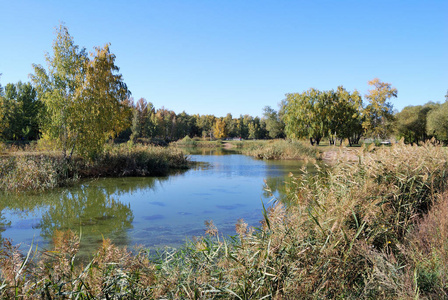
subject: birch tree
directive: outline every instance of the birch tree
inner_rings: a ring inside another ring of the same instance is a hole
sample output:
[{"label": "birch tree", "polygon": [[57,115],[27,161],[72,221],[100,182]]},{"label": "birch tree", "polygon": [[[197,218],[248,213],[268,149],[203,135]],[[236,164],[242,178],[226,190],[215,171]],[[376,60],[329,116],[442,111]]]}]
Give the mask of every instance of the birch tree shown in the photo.
[{"label": "birch tree", "polygon": [[80,155],[92,158],[100,154],[105,142],[108,138],[113,137],[127,126],[131,111],[127,101],[130,94],[115,62],[115,55],[110,52],[110,48],[108,44],[103,47],[96,47],[89,60],[86,50],[75,44],[72,36],[68,32],[67,27],[60,25],[56,33],[56,38],[53,44],[53,55],[46,54],[48,71],[40,65],[33,65],[35,73],[30,76],[38,92],[39,98],[44,103],[44,119],[42,126],[43,138],[56,141],[66,159],[70,159],[75,149]]}]

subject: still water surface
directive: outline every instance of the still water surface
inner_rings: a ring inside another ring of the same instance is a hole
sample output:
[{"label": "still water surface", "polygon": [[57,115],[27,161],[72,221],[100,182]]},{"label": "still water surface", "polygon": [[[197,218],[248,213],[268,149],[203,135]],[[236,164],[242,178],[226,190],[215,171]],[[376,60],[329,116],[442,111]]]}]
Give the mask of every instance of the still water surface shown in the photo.
[{"label": "still water surface", "polygon": [[200,163],[192,169],[165,177],[139,178],[108,178],[85,181],[73,187],[57,189],[36,195],[25,194],[17,195],[0,195],[0,234],[2,238],[10,238],[15,243],[21,243],[22,249],[27,249],[32,242],[42,248],[47,248],[51,243],[51,238],[56,230],[72,229],[82,235],[82,251],[90,253],[97,248],[103,238],[110,238],[115,244],[129,246],[140,245],[151,248],[169,246],[175,247],[184,243],[187,238],[204,235],[204,220],[213,220],[222,235],[235,235],[235,224],[240,217],[253,226],[258,226],[261,218],[262,201],[268,206],[272,197],[265,190],[265,179],[272,187],[281,186],[289,173],[299,173],[304,164],[294,161],[264,161],[223,150],[203,150],[191,155],[191,159]]}]

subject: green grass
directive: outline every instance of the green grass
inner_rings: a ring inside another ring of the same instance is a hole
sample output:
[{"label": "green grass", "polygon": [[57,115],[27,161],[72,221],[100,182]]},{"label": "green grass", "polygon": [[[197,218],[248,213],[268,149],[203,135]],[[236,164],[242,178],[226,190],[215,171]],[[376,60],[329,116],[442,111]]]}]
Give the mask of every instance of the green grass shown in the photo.
[{"label": "green grass", "polygon": [[340,162],[315,174],[305,174],[292,178],[287,187],[288,205],[278,203],[262,211],[260,228],[251,228],[241,219],[236,225],[236,236],[222,238],[212,222],[206,222],[207,235],[193,240],[180,249],[166,249],[153,256],[143,250],[138,253],[115,247],[107,239],[88,265],[76,264],[76,254],[80,240],[72,233],[58,233],[55,237],[53,252],[22,254],[7,241],[2,245],[0,262],[1,278],[0,295],[4,298],[36,298],[77,297],[81,299],[132,299],[136,298],[163,299],[409,299],[442,299],[448,296],[448,222],[446,216],[448,212],[448,196],[445,192],[448,178],[448,149],[428,144],[416,147],[398,145],[376,148],[372,145],[360,149],[358,163]]}]

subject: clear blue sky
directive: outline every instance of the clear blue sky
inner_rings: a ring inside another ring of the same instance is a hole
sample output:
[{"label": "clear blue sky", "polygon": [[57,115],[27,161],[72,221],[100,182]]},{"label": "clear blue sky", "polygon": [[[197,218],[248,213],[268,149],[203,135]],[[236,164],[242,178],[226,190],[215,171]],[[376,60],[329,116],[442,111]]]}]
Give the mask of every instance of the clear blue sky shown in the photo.
[{"label": "clear blue sky", "polygon": [[229,111],[235,117],[244,114],[261,116],[263,107],[268,105],[275,109],[286,93],[301,92],[311,87],[322,90],[335,89],[339,84],[350,90],[358,89],[364,96],[369,88],[366,82],[376,77],[398,88],[398,98],[393,100],[394,107],[399,110],[406,106],[423,104],[428,101],[443,102],[448,88],[448,0],[406,1],[383,0],[375,1],[263,1],[235,0],[161,1],[59,1],[24,1],[0,0],[0,61],[1,85],[27,80],[33,63],[45,65],[44,53],[51,51],[55,28],[63,20],[77,44],[92,52],[93,47],[111,43],[111,50],[117,57],[116,62],[135,100],[142,97],[153,103],[156,108],[164,107],[179,113],[184,110],[190,114],[212,114],[224,117]]}]

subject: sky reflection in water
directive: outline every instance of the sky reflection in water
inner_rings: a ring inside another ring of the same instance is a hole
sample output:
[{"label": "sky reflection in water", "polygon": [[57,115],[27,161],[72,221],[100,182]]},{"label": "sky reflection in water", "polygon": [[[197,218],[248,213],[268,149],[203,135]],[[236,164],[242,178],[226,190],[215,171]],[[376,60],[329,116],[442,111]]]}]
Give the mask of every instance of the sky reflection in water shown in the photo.
[{"label": "sky reflection in water", "polygon": [[82,251],[90,253],[97,248],[103,238],[109,238],[117,245],[152,247],[178,246],[184,243],[185,239],[203,235],[205,230],[204,220],[213,220],[222,235],[235,235],[235,224],[240,217],[253,226],[258,226],[261,219],[261,201],[268,203],[271,199],[264,190],[264,179],[275,189],[284,184],[285,177],[291,172],[299,174],[302,163],[290,161],[263,161],[221,150],[205,150],[203,154],[191,154],[191,160],[203,162],[193,169],[166,177],[146,178],[111,178],[90,180],[73,187],[58,189],[39,194],[0,195],[0,234],[2,238],[12,238],[14,243],[22,243],[22,248],[26,250],[33,241],[41,247],[48,247],[55,230],[65,230],[70,229],[82,234]]}]

